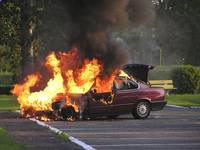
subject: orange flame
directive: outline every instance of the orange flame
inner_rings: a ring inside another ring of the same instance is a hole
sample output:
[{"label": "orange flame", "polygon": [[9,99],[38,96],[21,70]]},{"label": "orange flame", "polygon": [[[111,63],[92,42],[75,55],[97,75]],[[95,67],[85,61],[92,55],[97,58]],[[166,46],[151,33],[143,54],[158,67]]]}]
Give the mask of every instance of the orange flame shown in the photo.
[{"label": "orange flame", "polygon": [[101,65],[99,65],[97,60],[95,59],[91,60],[93,61],[86,60],[85,59],[84,64],[82,68],[78,70],[78,74],[76,79],[75,81],[75,77],[73,75],[73,70],[69,70],[66,72],[66,76],[68,80],[67,85],[68,89],[68,93],[84,93],[88,92],[92,85],[94,84],[95,80],[95,79],[99,74],[101,70]]},{"label": "orange flame", "polygon": [[122,70],[120,70],[120,72],[119,76],[123,77],[130,78],[130,76]]},{"label": "orange flame", "polygon": [[[41,78],[41,74],[38,73],[29,75],[27,76],[22,84],[16,84],[11,92],[16,95],[21,108],[22,114],[27,109],[31,108],[32,111],[52,111],[52,106],[51,108],[52,103],[56,101],[58,93],[61,93],[66,96],[66,105],[73,106],[76,112],[80,111],[78,107],[74,102],[72,103],[71,99],[66,95],[69,93],[85,93],[89,91],[93,86],[96,88],[97,92],[106,92],[111,91],[112,87],[113,80],[114,80],[118,72],[117,70],[110,76],[103,79],[100,78],[100,74],[102,73],[103,69],[103,64],[96,59],[88,60],[89,59],[84,60],[81,66],[77,63],[79,63],[78,55],[79,57],[78,50],[74,48],[66,53],[60,53],[62,52],[57,53],[53,52],[49,54],[46,58],[45,66],[52,72],[52,77],[49,79],[45,88],[41,90],[31,92],[31,88],[36,86],[40,82]],[[44,116],[42,120],[48,120]]]}]

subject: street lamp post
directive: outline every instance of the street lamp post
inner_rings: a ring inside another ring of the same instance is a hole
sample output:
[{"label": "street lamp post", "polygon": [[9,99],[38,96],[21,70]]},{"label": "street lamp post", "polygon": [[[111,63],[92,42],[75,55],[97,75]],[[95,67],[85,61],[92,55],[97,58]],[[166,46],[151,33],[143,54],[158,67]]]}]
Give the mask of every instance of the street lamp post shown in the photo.
[{"label": "street lamp post", "polygon": [[162,64],[162,49],[160,47],[160,52],[159,61],[160,67]]}]

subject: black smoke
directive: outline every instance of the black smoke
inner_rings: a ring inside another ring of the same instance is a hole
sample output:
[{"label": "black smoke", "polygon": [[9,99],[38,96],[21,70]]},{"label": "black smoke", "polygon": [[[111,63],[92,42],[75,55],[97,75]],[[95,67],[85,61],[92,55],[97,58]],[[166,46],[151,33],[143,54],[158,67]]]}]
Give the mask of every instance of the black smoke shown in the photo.
[{"label": "black smoke", "polygon": [[119,68],[127,62],[127,52],[123,45],[119,42],[112,36],[114,32],[118,32],[124,29],[131,27],[135,27],[150,20],[153,15],[153,9],[152,4],[150,0],[67,0],[63,2],[68,14],[73,25],[70,36],[71,45],[76,45],[80,47],[80,49],[85,57],[90,59],[95,57],[99,59],[104,65],[104,74],[108,74],[117,68]]},{"label": "black smoke", "polygon": [[[43,44],[45,49],[52,50],[62,50],[71,49],[69,48],[75,46],[79,47],[83,57],[82,59],[89,58],[89,59],[96,58],[100,60],[104,65],[104,69],[103,75],[107,75],[113,72],[116,68],[120,68],[126,63],[128,59],[126,45],[120,37],[115,37],[116,33],[123,32],[124,30],[128,32],[139,25],[143,24],[150,21],[154,15],[154,9],[151,0],[65,0],[53,1],[45,0],[46,4],[45,5],[46,7],[42,19],[42,24],[40,28],[40,33],[44,33]],[[46,56],[46,55],[42,50],[41,55]]]}]

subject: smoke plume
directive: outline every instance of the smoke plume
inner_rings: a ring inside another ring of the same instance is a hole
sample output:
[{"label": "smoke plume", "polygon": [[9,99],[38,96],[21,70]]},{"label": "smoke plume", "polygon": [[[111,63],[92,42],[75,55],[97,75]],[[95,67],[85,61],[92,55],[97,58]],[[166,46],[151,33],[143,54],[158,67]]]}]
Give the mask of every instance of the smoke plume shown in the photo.
[{"label": "smoke plume", "polygon": [[147,0],[68,0],[63,2],[65,7],[66,7],[70,17],[70,21],[73,23],[72,36],[70,37],[71,41],[71,45],[78,45],[85,58],[89,58],[89,59],[94,57],[100,60],[104,65],[104,74],[109,74],[117,68],[122,67],[127,61],[127,52],[122,45],[113,38],[112,37],[112,33],[117,32],[125,28],[132,26],[136,26],[142,23],[149,21],[153,15],[153,11],[151,1]]},{"label": "smoke plume", "polygon": [[[43,60],[48,53],[45,49],[50,50],[56,50],[55,49],[59,51],[69,49],[74,46],[78,47],[81,52],[82,59],[89,58],[87,59],[95,58],[99,59],[104,66],[104,71],[102,75],[109,75],[117,68],[121,68],[128,60],[127,47],[123,40],[118,37],[117,38],[115,33],[119,33],[124,31],[129,32],[129,29],[132,30],[138,26],[145,23],[151,21],[154,16],[154,9],[151,0],[63,0],[52,2],[54,1],[45,0],[45,5],[46,7],[41,18],[42,24],[38,29],[38,34],[40,34],[42,38],[44,50],[40,51],[39,57],[42,57],[38,60]],[[40,66],[40,61],[38,61],[38,66]]]}]

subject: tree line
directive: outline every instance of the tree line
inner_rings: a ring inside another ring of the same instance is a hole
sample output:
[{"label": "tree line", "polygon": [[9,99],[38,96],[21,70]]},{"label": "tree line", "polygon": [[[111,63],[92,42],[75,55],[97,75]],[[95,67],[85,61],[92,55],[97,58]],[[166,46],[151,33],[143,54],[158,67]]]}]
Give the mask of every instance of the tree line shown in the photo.
[{"label": "tree line", "polygon": [[[62,6],[62,1],[48,0],[1,0],[0,5],[0,72],[12,72],[16,77],[20,77],[29,72],[37,67],[36,62],[40,62],[49,50],[67,50],[68,46],[68,35],[70,31],[66,28],[71,25],[64,19],[67,18],[67,14]],[[155,7],[155,17],[154,21],[147,25],[141,26],[136,29],[125,31],[122,33],[116,34],[119,36],[127,43],[131,61],[134,62],[147,63],[156,65],[160,64],[164,65],[179,64],[185,64],[200,65],[200,19],[200,0],[153,0],[152,2]]]}]

